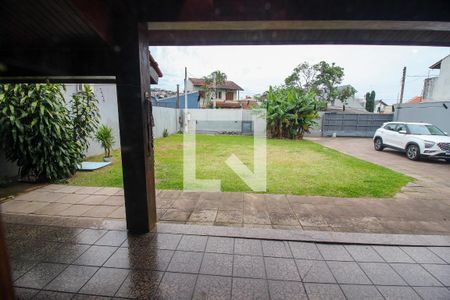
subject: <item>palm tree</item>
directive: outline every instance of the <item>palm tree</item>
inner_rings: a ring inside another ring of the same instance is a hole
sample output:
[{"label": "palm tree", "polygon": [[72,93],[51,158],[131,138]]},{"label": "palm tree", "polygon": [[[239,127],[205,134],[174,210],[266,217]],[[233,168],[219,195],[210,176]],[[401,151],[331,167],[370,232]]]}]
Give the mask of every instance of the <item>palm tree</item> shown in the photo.
[{"label": "palm tree", "polygon": [[202,89],[205,93],[205,105],[208,104],[212,97],[217,98],[216,87],[221,85],[225,83],[227,79],[227,75],[219,70],[217,70],[206,76],[203,77],[204,83],[205,83]]}]

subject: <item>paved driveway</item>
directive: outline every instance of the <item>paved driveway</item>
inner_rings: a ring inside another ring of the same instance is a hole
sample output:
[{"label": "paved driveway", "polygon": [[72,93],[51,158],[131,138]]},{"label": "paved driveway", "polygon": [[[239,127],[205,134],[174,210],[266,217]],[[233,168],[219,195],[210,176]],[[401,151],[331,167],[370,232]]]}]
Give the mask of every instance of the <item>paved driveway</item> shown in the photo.
[{"label": "paved driveway", "polygon": [[368,138],[307,138],[310,140],[339,151],[389,168],[415,178],[422,182],[432,185],[441,185],[450,187],[450,164],[443,161],[433,161],[429,160],[419,161],[411,161],[406,158],[405,154],[394,150],[386,149],[382,152],[374,151],[372,139]]}]

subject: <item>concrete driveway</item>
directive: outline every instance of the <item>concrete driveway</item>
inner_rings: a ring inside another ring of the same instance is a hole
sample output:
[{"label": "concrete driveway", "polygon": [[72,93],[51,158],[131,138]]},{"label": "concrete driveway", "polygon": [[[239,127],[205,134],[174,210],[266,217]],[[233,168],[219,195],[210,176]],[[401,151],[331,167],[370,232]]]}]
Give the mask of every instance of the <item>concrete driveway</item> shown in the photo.
[{"label": "concrete driveway", "polygon": [[372,139],[368,138],[309,138],[307,139],[328,147],[353,156],[373,163],[378,164],[410,176],[415,178],[420,182],[427,185],[438,187],[450,187],[450,164],[443,161],[421,160],[423,161],[412,161],[406,158],[405,154],[391,149],[386,149],[381,152],[374,151]]}]

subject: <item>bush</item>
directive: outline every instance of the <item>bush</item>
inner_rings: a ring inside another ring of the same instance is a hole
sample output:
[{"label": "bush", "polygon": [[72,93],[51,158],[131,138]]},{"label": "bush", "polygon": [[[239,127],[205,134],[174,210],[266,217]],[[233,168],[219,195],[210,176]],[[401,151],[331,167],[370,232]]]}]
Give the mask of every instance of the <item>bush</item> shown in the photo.
[{"label": "bush", "polygon": [[167,129],[164,129],[163,132],[163,137],[168,137],[169,134]]},{"label": "bush", "polygon": [[20,177],[40,181],[48,180],[52,181],[70,176],[76,171],[77,165],[80,161],[80,148],[73,139],[72,122],[63,96],[61,92],[62,85],[47,83],[43,84],[0,84],[0,145],[8,160],[17,162]]},{"label": "bush", "polygon": [[104,149],[105,155],[105,157],[111,157],[111,151],[113,146],[115,142],[114,137],[112,133],[112,128],[105,125],[101,125],[98,130],[96,134],[96,138],[100,144],[101,144]]},{"label": "bush", "polygon": [[270,87],[267,96],[267,98],[263,106],[266,110],[268,131],[270,137],[297,139],[302,139],[305,132],[309,132],[310,128],[316,124],[316,119],[318,118],[317,107],[317,102],[315,99],[315,94],[311,92],[307,92],[295,87],[286,87],[274,88]]}]

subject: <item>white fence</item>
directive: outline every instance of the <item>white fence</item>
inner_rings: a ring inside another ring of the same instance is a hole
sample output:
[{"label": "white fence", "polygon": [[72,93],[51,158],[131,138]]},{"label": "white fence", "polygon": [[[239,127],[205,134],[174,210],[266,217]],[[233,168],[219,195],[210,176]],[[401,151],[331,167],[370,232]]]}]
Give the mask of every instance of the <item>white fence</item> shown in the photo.
[{"label": "white fence", "polygon": [[162,107],[153,107],[153,117],[155,125],[153,129],[153,134],[154,138],[158,138],[163,136],[163,133],[166,128],[168,134],[174,134],[180,130],[179,121],[179,117],[180,113],[177,109]]}]

